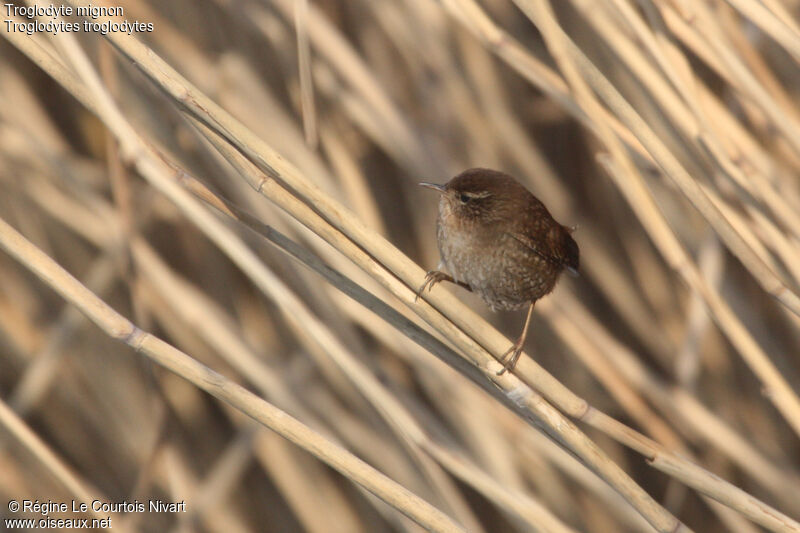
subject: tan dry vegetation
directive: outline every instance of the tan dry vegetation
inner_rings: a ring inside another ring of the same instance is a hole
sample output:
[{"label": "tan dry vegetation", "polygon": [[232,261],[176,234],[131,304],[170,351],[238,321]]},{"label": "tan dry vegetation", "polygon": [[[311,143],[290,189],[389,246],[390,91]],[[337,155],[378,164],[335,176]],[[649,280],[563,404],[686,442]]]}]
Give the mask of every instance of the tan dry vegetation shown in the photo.
[{"label": "tan dry vegetation", "polygon": [[[114,531],[594,531],[800,532],[800,111],[800,6],[796,0],[177,0],[169,2],[121,1],[127,19],[154,23],[153,33],[60,35],[4,33],[0,46],[0,365],[0,489],[5,519],[7,500],[186,501],[187,513],[111,513]],[[513,374],[497,375],[497,360],[521,326],[522,312],[493,315],[472,294],[441,286],[415,303],[414,292],[438,259],[434,238],[435,199],[415,183],[443,180],[472,165],[502,169],[520,178],[562,222],[577,226],[583,276],[563,281],[537,308],[525,355]]]}]

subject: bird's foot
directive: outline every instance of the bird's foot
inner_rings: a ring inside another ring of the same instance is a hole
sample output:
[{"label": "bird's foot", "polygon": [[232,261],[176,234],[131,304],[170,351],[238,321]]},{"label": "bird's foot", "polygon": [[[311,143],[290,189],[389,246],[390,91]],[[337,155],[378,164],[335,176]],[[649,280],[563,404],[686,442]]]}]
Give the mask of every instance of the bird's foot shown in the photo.
[{"label": "bird's foot", "polygon": [[442,281],[448,281],[452,282],[455,280],[449,275],[440,271],[433,270],[427,272],[424,282],[420,287],[416,293],[414,302],[415,300],[415,304],[427,287],[428,291],[432,290],[433,286]]},{"label": "bird's foot", "polygon": [[499,358],[499,361],[504,367],[495,374],[499,376],[503,374],[507,371],[512,372],[516,364],[519,359],[523,349],[523,342],[520,342],[521,338],[513,345]]}]

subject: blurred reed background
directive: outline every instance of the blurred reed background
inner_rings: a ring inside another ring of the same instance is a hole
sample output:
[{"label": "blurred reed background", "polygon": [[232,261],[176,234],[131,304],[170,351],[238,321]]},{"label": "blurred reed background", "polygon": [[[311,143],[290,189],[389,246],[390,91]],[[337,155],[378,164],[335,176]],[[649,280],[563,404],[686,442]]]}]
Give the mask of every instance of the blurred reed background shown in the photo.
[{"label": "blurred reed background", "polygon": [[[800,298],[800,29],[798,0],[175,0],[168,2],[119,0],[127,19],[154,23],[153,33],[30,37],[4,29],[0,49],[0,384],[0,516],[9,500],[186,501],[187,513],[112,513],[113,529],[125,531],[473,531],[800,531]],[[520,329],[524,313],[493,314],[469,292],[441,286],[415,304],[413,292],[438,261],[435,238],[436,197],[417,182],[440,182],[473,165],[505,170],[524,182],[564,224],[577,226],[583,276],[564,280],[537,306],[526,352],[514,375],[496,376],[496,361]],[[240,384],[312,428],[314,433],[292,433],[231,383]],[[372,470],[357,473],[355,455],[421,499],[411,501]],[[155,336],[222,374],[218,378],[186,363]],[[333,460],[316,438],[338,445]],[[298,446],[247,418],[243,412],[266,424]],[[92,292],[58,273],[58,264]],[[25,246],[16,230],[44,253]]]}]

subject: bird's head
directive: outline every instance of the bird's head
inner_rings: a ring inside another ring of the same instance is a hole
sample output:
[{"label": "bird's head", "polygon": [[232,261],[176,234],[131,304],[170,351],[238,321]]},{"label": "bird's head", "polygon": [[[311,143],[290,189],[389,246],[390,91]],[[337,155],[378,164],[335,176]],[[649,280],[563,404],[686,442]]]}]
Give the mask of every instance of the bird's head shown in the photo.
[{"label": "bird's head", "polygon": [[446,216],[454,216],[460,219],[490,224],[498,217],[507,216],[513,216],[516,203],[527,191],[512,178],[503,173],[487,169],[475,168],[463,172],[444,184],[420,183],[420,185],[438,191],[441,196],[439,211]]}]

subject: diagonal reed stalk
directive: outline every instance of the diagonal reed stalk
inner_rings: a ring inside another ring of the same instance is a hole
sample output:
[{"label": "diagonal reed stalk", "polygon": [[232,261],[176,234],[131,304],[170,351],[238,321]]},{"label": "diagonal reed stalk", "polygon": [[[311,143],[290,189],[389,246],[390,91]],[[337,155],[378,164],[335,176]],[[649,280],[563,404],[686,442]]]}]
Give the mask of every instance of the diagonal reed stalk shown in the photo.
[{"label": "diagonal reed stalk", "polygon": [[[192,177],[177,157],[123,117],[107,90],[120,91],[102,48],[103,84],[80,49],[68,39],[4,33],[5,37],[99,118],[108,133],[111,171],[115,206],[79,188],[66,192],[39,174],[17,187],[35,206],[118,261],[117,242],[127,249],[138,280],[128,282],[135,307],[189,346],[196,336],[225,356],[231,366],[269,397],[324,425],[236,336],[231,317],[225,329],[201,326],[226,312],[209,299],[170,289],[184,284],[138,234],[145,229],[132,224],[129,168],[147,179],[271,301],[295,338],[349,403],[371,406],[389,430],[364,438],[339,436],[472,531],[483,526],[448,476],[453,476],[532,529],[567,532],[576,524],[562,521],[571,492],[551,483],[562,499],[531,499],[495,452],[508,445],[499,430],[506,418],[485,417],[496,431],[466,431],[473,410],[465,409],[462,439],[494,458],[482,465],[451,449],[427,425],[428,415],[395,397],[358,357],[365,347],[351,341],[344,316],[425,368],[432,362],[397,332],[401,332],[453,366],[529,425],[535,422],[611,486],[658,531],[690,530],[671,513],[687,486],[725,505],[705,502],[728,529],[753,531],[738,513],[773,531],[800,531],[795,520],[738,487],[711,474],[689,450],[700,443],[725,457],[785,510],[798,511],[790,495],[797,482],[796,464],[764,442],[751,442],[747,431],[707,408],[696,370],[674,388],[648,371],[608,322],[592,315],[597,303],[579,303],[568,286],[541,307],[543,321],[645,434],[623,424],[568,387],[527,356],[511,376],[497,377],[495,356],[504,352],[509,341],[451,294],[439,290],[414,303],[424,271],[370,226],[382,227],[381,212],[362,189],[370,186],[348,139],[337,139],[326,111],[314,99],[340,99],[346,116],[398,163],[414,170],[446,166],[418,136],[396,97],[314,3],[275,0],[275,12],[257,2],[243,1],[240,9],[278,50],[285,41],[279,16],[297,29],[298,86],[308,147],[292,149],[293,162],[225,110],[135,37],[111,33],[105,38],[166,97],[166,107],[179,109],[212,159],[230,176],[218,183],[241,199],[245,182],[288,214],[281,224],[344,275],[263,224],[218,196]],[[800,432],[800,405],[784,360],[770,348],[764,332],[730,297],[722,279],[696,261],[683,223],[664,203],[664,184],[708,225],[743,267],[746,276],[779,301],[787,323],[797,325],[798,196],[789,183],[797,151],[790,94],[732,29],[733,12],[755,20],[758,28],[796,59],[797,29],[779,2],[680,3],[640,2],[641,12],[624,0],[596,3],[574,0],[569,8],[536,0],[514,1],[540,31],[556,71],[514,36],[493,20],[513,21],[498,3],[446,0],[439,9],[418,0],[405,6],[422,24],[396,27],[391,23],[403,10],[391,4],[368,6],[379,27],[413,63],[415,38],[433,53],[418,58],[447,72],[454,103],[471,97],[459,84],[466,79],[439,48],[448,15],[468,31],[452,26],[490,120],[467,111],[454,119],[484,160],[500,160],[503,149],[524,167],[549,177],[543,186],[566,207],[571,200],[543,157],[535,156],[513,99],[485,75],[491,52],[592,132],[603,151],[597,158],[644,232],[619,225],[634,271],[661,261],[688,287],[696,306],[684,317],[681,303],[668,302],[670,290],[684,290],[663,272],[637,291],[619,271],[623,260],[597,241],[580,245],[590,259],[589,276],[664,366],[683,343],[686,363],[700,369],[700,346],[691,338],[709,331],[709,316],[749,368],[796,437]],[[373,321],[325,290],[307,303],[268,269],[242,242],[182,189],[273,240],[387,322]],[[418,499],[408,507],[395,498],[403,490],[350,458],[332,460],[340,471],[430,529],[458,527],[444,513]],[[566,28],[578,16],[588,23],[676,129],[668,133],[643,118],[642,100]],[[672,480],[666,502],[655,502],[619,455],[608,456],[566,416],[585,423],[640,454]],[[5,225],[4,242],[30,269],[53,273],[51,280],[89,313],[114,314],[106,304],[77,287],[57,266],[27,246]],[[774,146],[763,141],[688,62],[687,49],[732,87],[748,121],[777,133]],[[50,355],[29,366],[19,405],[32,410],[54,378],[58,357]],[[21,163],[52,172],[32,159],[14,129],[0,122],[5,160],[0,157],[0,173]],[[333,167],[351,183],[344,189],[369,226],[343,205],[330,178],[317,176],[316,132]],[[154,341],[152,355],[195,382],[206,372],[167,345]],[[172,40],[196,73],[206,72],[210,63],[158,18],[157,39]],[[240,390],[224,398],[265,422],[268,408]],[[198,337],[175,323],[159,303],[167,300],[174,314],[204,330]],[[430,383],[439,408],[457,416],[441,384]],[[296,496],[290,500],[309,528],[320,528]],[[635,528],[643,526],[620,509],[607,513]],[[374,451],[385,447],[408,456],[399,463]],[[265,466],[291,495],[290,482],[267,461]],[[243,457],[245,440],[231,440],[230,457]],[[319,436],[304,433],[293,441],[311,449]],[[28,343],[21,330],[7,329],[18,348]],[[313,305],[337,301],[338,318]],[[68,151],[55,133],[46,150]],[[210,478],[203,501],[223,489]],[[41,120],[19,130],[53,130]],[[0,325],[12,313],[0,298]],[[210,312],[194,315],[179,302]],[[240,106],[222,92],[215,99]],[[127,320],[116,314],[112,322],[128,327]],[[108,322],[106,332],[126,341]],[[492,136],[491,128],[504,132],[501,141]],[[642,248],[642,234],[655,248]],[[313,241],[303,227],[323,239]],[[66,329],[80,327],[64,318]],[[292,45],[282,51],[292,59]],[[697,168],[711,169],[697,178]]]}]

